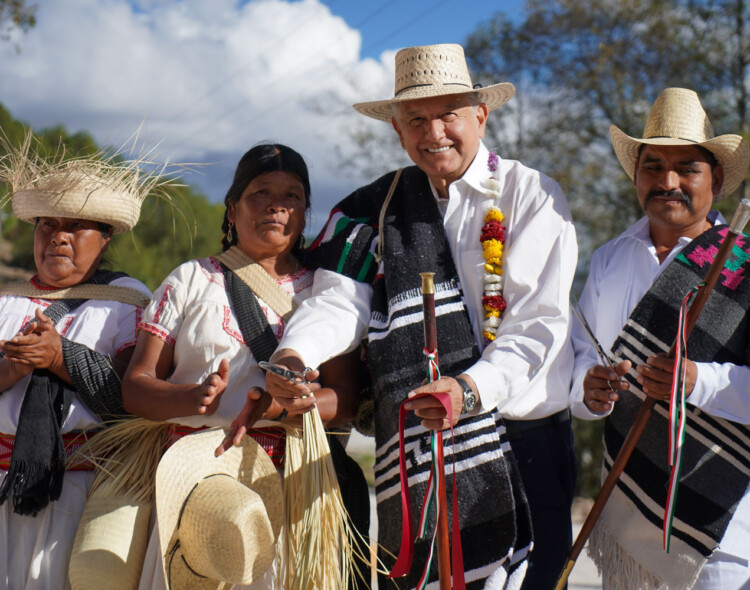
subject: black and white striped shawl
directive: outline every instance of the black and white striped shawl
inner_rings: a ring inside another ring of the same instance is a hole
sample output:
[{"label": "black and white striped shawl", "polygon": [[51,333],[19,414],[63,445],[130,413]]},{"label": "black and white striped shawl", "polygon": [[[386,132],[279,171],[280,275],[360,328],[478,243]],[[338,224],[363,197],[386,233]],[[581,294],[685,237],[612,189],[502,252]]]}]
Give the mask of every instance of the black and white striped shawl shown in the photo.
[{"label": "black and white striped shawl", "polygon": [[[668,404],[659,402],[631,458],[592,535],[590,550],[614,588],[691,587],[708,558],[721,540],[738,502],[744,494],[750,481],[750,427],[711,416],[688,404],[688,411],[683,463],[669,555],[663,552],[661,531],[669,474],[667,464],[669,421]],[[679,308],[683,296],[703,280],[727,230],[727,226],[716,226],[692,241],[664,271],[636,307],[613,346],[613,353],[618,360],[627,359],[633,361],[633,369],[626,377],[630,385],[630,393],[623,393],[605,424],[605,472],[610,468],[645,396],[635,378],[635,365],[646,363],[648,356],[669,350],[676,334]],[[715,362],[747,365],[750,358],[750,281],[745,279],[750,272],[750,238],[740,236],[721,277],[709,298],[688,342],[687,357],[696,362]]]},{"label": "black and white striped shawl", "polygon": [[[405,168],[385,217],[382,265],[376,259],[379,214],[395,173],[390,173],[353,193],[334,208],[328,222],[308,252],[307,264],[332,270],[373,285],[372,309],[368,333],[368,362],[375,409],[376,463],[375,468],[380,544],[396,556],[399,552],[401,528],[400,485],[398,463],[398,406],[409,392],[427,376],[423,345],[423,320],[420,272],[435,272],[435,298],[440,369],[443,375],[456,376],[480,358],[440,214],[425,174],[415,167]],[[464,561],[468,588],[504,588],[507,577],[511,576],[507,587],[518,587],[526,566],[525,559],[531,544],[530,517],[518,470],[499,414],[493,412],[462,418],[455,428],[455,451]],[[405,441],[413,517],[418,518],[430,468],[430,434],[412,414],[407,421]],[[414,588],[426,560],[427,542],[417,542],[411,575],[397,581],[398,588]],[[390,569],[395,559],[382,555]],[[450,433],[445,433],[446,449],[451,444]],[[436,565],[429,579],[437,580]],[[452,456],[446,453],[446,471]],[[448,485],[449,507],[451,503],[451,489]]]}]

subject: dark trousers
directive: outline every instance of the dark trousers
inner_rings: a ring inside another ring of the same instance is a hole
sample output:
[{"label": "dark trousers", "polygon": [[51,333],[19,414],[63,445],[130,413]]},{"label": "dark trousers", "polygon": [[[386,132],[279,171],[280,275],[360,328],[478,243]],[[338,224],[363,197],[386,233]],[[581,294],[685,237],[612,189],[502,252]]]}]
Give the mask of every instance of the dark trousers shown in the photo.
[{"label": "dark trousers", "polygon": [[554,588],[558,577],[567,559],[572,543],[571,507],[575,491],[577,466],[573,445],[573,432],[566,411],[539,425],[530,426],[523,422],[506,421],[511,445],[519,467],[531,513],[534,544],[522,590],[550,590]]}]

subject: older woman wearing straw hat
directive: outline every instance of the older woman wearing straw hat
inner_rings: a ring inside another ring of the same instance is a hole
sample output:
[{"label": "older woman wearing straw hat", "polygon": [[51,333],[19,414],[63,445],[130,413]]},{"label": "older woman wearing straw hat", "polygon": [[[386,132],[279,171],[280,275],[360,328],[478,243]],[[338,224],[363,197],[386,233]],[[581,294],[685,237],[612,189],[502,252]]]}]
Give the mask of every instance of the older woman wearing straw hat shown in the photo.
[{"label": "older woman wearing straw hat", "polygon": [[71,159],[62,153],[52,161],[36,156],[30,134],[20,151],[13,150],[3,161],[0,179],[9,186],[14,214],[22,221],[34,224],[34,257],[37,273],[29,282],[5,285],[0,291],[0,530],[0,585],[13,589],[53,590],[67,587],[67,571],[71,545],[93,476],[92,467],[80,463],[66,468],[66,460],[85,438],[85,432],[99,429],[104,420],[123,414],[119,381],[135,344],[135,329],[150,292],[143,284],[123,274],[99,269],[112,235],[130,230],[137,221],[142,200],[160,180],[138,170],[138,166],[99,157]]},{"label": "older woman wearing straw hat", "polygon": [[[597,339],[614,360],[614,366],[604,366],[582,324],[574,323],[572,338],[576,355],[571,401],[573,412],[582,419],[606,418],[604,429],[605,471],[609,469],[646,395],[668,404],[658,403],[617,485],[602,512],[590,539],[589,552],[603,573],[606,588],[680,588],[721,589],[750,587],[750,543],[750,479],[748,467],[750,370],[747,353],[750,348],[750,283],[747,279],[750,248],[746,236],[739,237],[688,342],[682,405],[676,387],[674,405],[668,406],[676,363],[664,354],[677,333],[681,303],[688,293],[702,282],[727,233],[726,221],[713,206],[716,200],[733,194],[746,176],[750,162],[750,148],[738,134],[716,135],[696,92],[683,88],[667,88],[660,93],[649,112],[641,138],[630,136],[612,124],[610,134],[615,153],[632,182],[645,216],[594,253],[580,305]],[[669,468],[671,417],[680,415],[679,406],[684,405],[684,439],[680,442],[682,459]]]},{"label": "older woman wearing straw hat", "polygon": [[[240,161],[226,199],[224,251],[221,255],[186,262],[173,271],[157,290],[140,323],[137,348],[123,384],[125,407],[134,414],[153,420],[171,421],[179,435],[207,427],[232,428],[218,453],[234,455],[242,451],[237,447],[245,432],[261,445],[279,468],[288,442],[283,424],[300,423],[300,417],[314,400],[323,421],[333,425],[351,423],[360,401],[357,381],[358,361],[351,355],[335,359],[321,369],[323,387],[314,387],[314,398],[284,409],[264,391],[264,373],[258,363],[268,361],[296,304],[309,296],[313,283],[313,272],[300,264],[299,257],[310,196],[307,168],[302,157],[288,146],[264,143],[249,150]],[[173,524],[166,523],[157,485],[157,526],[147,552],[141,588],[161,588],[165,584],[162,562],[168,583],[174,587],[176,561],[169,559]],[[214,570],[209,572],[194,561],[187,561],[196,572],[210,579],[214,589],[219,582],[250,585],[254,588],[271,587],[276,577],[273,568],[236,577]],[[239,537],[226,537],[226,551]],[[171,496],[170,501],[181,504],[186,498]],[[225,458],[215,458],[217,466]]]}]

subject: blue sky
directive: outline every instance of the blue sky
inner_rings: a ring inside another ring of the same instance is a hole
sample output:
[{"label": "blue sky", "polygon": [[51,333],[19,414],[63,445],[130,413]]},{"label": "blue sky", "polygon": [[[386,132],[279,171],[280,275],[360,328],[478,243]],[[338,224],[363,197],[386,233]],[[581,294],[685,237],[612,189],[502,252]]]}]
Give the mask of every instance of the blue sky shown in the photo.
[{"label": "blue sky", "polygon": [[147,147],[158,145],[164,159],[200,164],[199,173],[190,174],[184,179],[214,201],[222,200],[238,160],[247,149],[262,141],[282,142],[296,149],[308,160],[313,188],[313,231],[321,226],[330,207],[357,186],[373,180],[358,168],[341,166],[341,154],[351,154],[356,133],[367,132],[381,138],[368,158],[388,164],[404,155],[392,142],[391,126],[367,119],[352,110],[352,103],[392,97],[395,50],[408,46],[462,41],[501,8],[517,19],[522,1],[382,0],[371,2],[352,0],[74,0],[37,0],[37,25],[26,34],[14,33],[10,42],[0,42],[0,102],[14,115],[37,129],[63,124],[70,132],[88,131],[99,143],[119,147],[140,128],[139,141]]},{"label": "blue sky", "polygon": [[361,52],[363,57],[376,57],[384,50],[409,46],[440,43],[462,43],[479,25],[497,12],[502,12],[511,18],[517,17],[524,3],[520,0],[470,0],[465,2],[454,0],[379,0],[375,2],[351,0],[323,0],[333,14],[340,16],[351,26],[359,29],[363,39]]}]

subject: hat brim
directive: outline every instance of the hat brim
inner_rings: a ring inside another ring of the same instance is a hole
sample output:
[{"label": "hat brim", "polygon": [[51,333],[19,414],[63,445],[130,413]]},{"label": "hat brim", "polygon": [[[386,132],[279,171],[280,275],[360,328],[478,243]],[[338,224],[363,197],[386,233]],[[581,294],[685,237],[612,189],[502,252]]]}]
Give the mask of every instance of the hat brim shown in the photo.
[{"label": "hat brim", "polygon": [[105,188],[97,188],[89,191],[71,190],[60,193],[52,193],[43,190],[29,189],[15,192],[12,197],[12,206],[14,214],[19,220],[32,224],[40,217],[58,217],[89,220],[110,225],[114,234],[130,231],[137,223],[140,213],[141,203],[119,193]]},{"label": "hat brim", "polygon": [[394,98],[383,100],[366,102],[354,104],[353,108],[362,114],[372,118],[387,122],[391,121],[393,114],[391,105],[412,100],[417,100],[439,96],[456,95],[475,93],[481,102],[487,105],[488,110],[491,111],[503,105],[515,95],[515,88],[512,83],[505,82],[489,86],[474,89],[461,85],[434,85],[420,86],[406,90]]},{"label": "hat brim", "polygon": [[[161,554],[164,562],[171,559],[177,537],[177,524],[184,501],[196,483],[212,474],[227,474],[258,493],[264,502],[274,535],[277,538],[283,523],[283,497],[280,475],[262,447],[249,436],[244,437],[240,446],[231,448],[219,457],[215,457],[214,452],[228,432],[222,429],[208,429],[184,436],[172,445],[162,457],[156,475],[156,512]],[[203,589],[206,578],[196,577],[194,581]]]},{"label": "hat brim", "polygon": [[715,198],[721,198],[733,193],[744,179],[750,164],[750,150],[747,144],[741,136],[732,134],[718,136],[704,142],[699,143],[685,139],[662,137],[646,139],[631,137],[614,125],[610,125],[610,136],[615,153],[623,168],[630,178],[634,179],[635,167],[641,145],[682,146],[700,146],[712,152],[723,169],[724,179],[721,190]]}]

